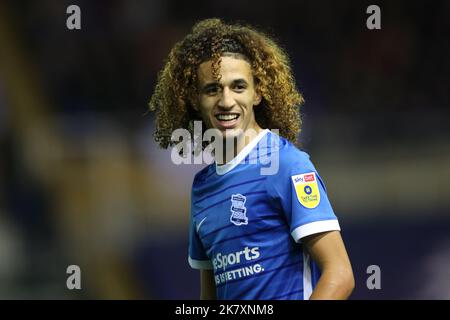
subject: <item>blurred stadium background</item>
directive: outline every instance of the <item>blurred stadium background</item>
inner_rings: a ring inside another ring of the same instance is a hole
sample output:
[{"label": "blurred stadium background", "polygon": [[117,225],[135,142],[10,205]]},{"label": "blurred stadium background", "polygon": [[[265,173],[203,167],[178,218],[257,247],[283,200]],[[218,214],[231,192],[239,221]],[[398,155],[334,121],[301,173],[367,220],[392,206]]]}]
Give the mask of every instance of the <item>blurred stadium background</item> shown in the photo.
[{"label": "blurred stadium background", "polygon": [[[147,113],[147,102],[152,92],[156,77],[171,46],[183,37],[195,21],[209,17],[221,17],[228,21],[247,21],[276,36],[290,54],[298,84],[306,99],[303,109],[304,128],[300,139],[327,184],[329,196],[339,217],[356,276],[354,299],[450,299],[450,84],[450,1],[376,2],[382,9],[382,31],[369,31],[366,27],[366,9],[370,2],[301,1],[267,1],[260,2],[191,0],[37,1],[2,1],[0,7],[0,297],[4,299],[198,299],[200,277],[187,265],[187,230],[190,185],[194,174],[201,166],[174,166],[170,160],[170,152],[159,150],[152,139],[153,115]],[[82,30],[72,32],[66,28],[66,9],[71,3],[81,7]],[[80,265],[83,290],[68,290],[66,268],[72,264]],[[381,291],[366,288],[367,267],[374,264],[381,267]]]}]

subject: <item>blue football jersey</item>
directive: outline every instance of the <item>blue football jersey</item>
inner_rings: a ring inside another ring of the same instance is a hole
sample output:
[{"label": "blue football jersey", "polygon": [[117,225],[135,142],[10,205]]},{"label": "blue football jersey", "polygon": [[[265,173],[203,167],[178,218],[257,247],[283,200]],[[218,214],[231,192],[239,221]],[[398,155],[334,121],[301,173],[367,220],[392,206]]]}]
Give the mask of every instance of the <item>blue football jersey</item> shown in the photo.
[{"label": "blue football jersey", "polygon": [[189,239],[189,263],[192,268],[214,270],[217,299],[308,299],[320,276],[320,271],[302,246],[301,238],[312,234],[341,229],[327,196],[325,186],[306,153],[297,148],[287,140],[266,129],[262,131],[230,162],[221,166],[214,164],[207,166],[195,176],[192,188]]}]

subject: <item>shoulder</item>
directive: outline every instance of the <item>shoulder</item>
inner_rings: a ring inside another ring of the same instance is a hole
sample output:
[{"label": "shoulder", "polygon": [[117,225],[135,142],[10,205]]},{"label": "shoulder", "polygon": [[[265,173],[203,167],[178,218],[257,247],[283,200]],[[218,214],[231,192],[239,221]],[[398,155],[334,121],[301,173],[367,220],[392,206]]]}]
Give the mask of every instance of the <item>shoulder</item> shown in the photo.
[{"label": "shoulder", "polygon": [[280,174],[287,174],[291,173],[300,172],[315,171],[315,168],[310,159],[310,155],[306,152],[302,150],[292,143],[283,137],[279,136],[272,132],[272,137],[278,140],[277,147],[274,149],[278,152]]},{"label": "shoulder", "polygon": [[215,166],[214,163],[207,166],[195,174],[193,181],[193,185],[191,186],[195,187],[204,184],[207,179],[210,175],[213,169],[214,170],[215,170]]},{"label": "shoulder", "polygon": [[273,133],[272,134],[272,139],[278,142],[272,144],[274,147],[271,161],[278,161],[278,167],[276,173],[268,175],[266,182],[266,186],[269,194],[275,197],[282,197],[287,193],[289,193],[292,186],[292,180],[295,176],[317,171],[311,161],[308,153],[300,149],[288,140]]}]

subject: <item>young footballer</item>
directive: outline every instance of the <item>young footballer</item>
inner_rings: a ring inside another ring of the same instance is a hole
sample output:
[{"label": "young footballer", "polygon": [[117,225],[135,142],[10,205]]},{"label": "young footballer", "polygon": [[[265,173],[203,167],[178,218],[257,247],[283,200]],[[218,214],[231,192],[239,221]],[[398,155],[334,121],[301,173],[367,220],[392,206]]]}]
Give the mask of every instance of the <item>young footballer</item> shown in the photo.
[{"label": "young footballer", "polygon": [[353,271],[340,232],[340,226],[329,201],[324,183],[307,154],[295,147],[301,127],[299,108],[303,100],[302,95],[297,91],[287,55],[270,37],[248,26],[225,23],[218,19],[207,19],[196,24],[188,35],[174,46],[159,77],[150,105],[151,110],[157,111],[155,138],[163,149],[176,144],[170,139],[174,130],[184,127],[193,137],[195,121],[201,121],[204,129],[215,130],[215,162],[206,167],[195,176],[192,187],[190,219],[189,254],[188,260],[191,267],[200,270],[201,299],[348,299],[354,287]]}]

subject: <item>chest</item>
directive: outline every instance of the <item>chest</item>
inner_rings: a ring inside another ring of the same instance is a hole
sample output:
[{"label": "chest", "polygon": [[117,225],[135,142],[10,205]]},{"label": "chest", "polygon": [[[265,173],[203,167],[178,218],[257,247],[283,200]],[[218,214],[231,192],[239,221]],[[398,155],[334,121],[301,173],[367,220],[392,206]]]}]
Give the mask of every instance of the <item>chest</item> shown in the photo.
[{"label": "chest", "polygon": [[214,197],[211,201],[206,201],[200,202],[193,206],[194,210],[194,220],[198,234],[206,250],[216,247],[252,245],[252,243],[259,243],[261,237],[269,231],[285,224],[282,213],[267,194],[267,190],[262,186],[242,190],[231,188]]}]

